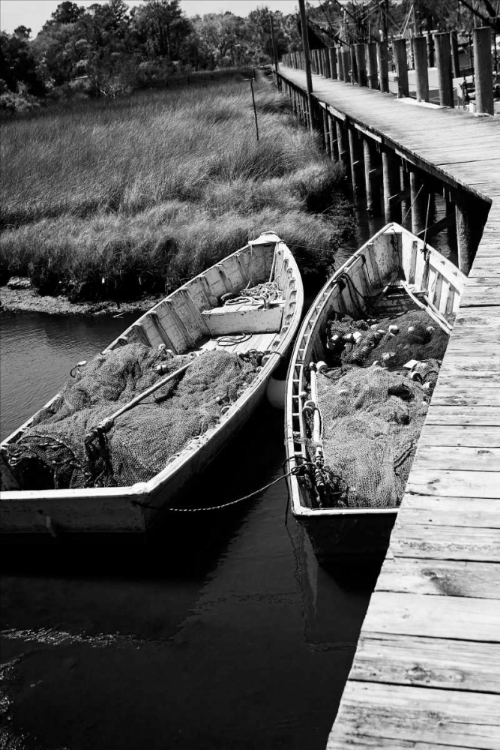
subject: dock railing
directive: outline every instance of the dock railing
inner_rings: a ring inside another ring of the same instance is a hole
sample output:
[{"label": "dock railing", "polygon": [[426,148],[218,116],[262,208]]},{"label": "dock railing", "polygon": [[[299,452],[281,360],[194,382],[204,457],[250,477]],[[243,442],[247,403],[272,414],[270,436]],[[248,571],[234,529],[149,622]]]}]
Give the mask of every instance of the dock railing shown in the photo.
[{"label": "dock railing", "polygon": [[[390,46],[386,41],[353,44],[349,46],[335,46],[311,50],[311,67],[313,72],[324,77],[396,94],[399,98],[412,97],[421,102],[428,102],[450,107],[460,107],[479,114],[494,115],[493,41],[496,45],[496,35],[492,36],[491,27],[477,27],[473,31],[473,55],[467,58],[467,67],[461,66],[456,32],[436,32],[408,38],[402,37],[394,40]],[[282,62],[290,68],[305,70],[304,52],[292,52],[282,56]]]}]

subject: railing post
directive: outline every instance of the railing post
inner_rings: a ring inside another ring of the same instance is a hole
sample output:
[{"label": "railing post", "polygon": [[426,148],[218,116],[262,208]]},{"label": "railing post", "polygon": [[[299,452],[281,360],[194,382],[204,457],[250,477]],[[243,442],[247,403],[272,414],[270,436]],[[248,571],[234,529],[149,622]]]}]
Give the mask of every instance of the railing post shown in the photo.
[{"label": "railing post", "polygon": [[452,64],[452,72],[453,78],[459,78],[460,76],[459,54],[458,51],[458,31],[450,31],[450,41]]},{"label": "railing post", "polygon": [[358,78],[356,60],[356,53],[355,46],[353,43],[349,48],[350,70],[350,81],[353,85],[358,82]]},{"label": "railing post", "polygon": [[340,81],[345,81],[344,60],[343,55],[343,51],[342,47],[338,47],[337,50],[338,77]]},{"label": "railing post", "polygon": [[393,45],[396,69],[398,80],[398,98],[409,97],[408,73],[407,64],[406,41],[407,40],[404,38],[394,40]]},{"label": "railing post", "polygon": [[343,58],[345,81],[348,83],[352,83],[354,73],[352,65],[351,55],[349,46],[343,49]]},{"label": "railing post", "polygon": [[331,78],[331,64],[330,57],[329,53],[330,51],[327,47],[324,51],[324,57],[325,77],[327,78]]},{"label": "railing post", "polygon": [[357,72],[357,82],[359,86],[365,87],[368,85],[367,76],[366,66],[365,43],[359,43],[354,45],[355,52],[355,56]]},{"label": "railing post", "polygon": [[378,74],[380,86],[380,90],[383,92],[389,92],[388,73],[388,52],[387,41],[377,42],[377,60]]},{"label": "railing post", "polygon": [[440,104],[441,106],[454,107],[454,97],[451,64],[451,54],[450,37],[448,32],[441,32],[434,34],[434,38],[436,49],[437,66]]},{"label": "railing post", "polygon": [[336,48],[332,47],[328,49],[329,57],[329,61],[331,77],[334,80],[336,80],[338,76],[337,73],[337,59]]},{"label": "railing post", "polygon": [[377,70],[377,46],[376,42],[366,43],[367,72],[368,86],[372,89],[379,89]]},{"label": "railing post", "polygon": [[474,29],[473,33],[474,45],[474,66],[476,90],[476,112],[479,113],[494,115],[493,88],[493,76],[491,46],[491,31],[490,27],[479,27]]},{"label": "railing post", "polygon": [[427,68],[427,44],[425,36],[413,36],[413,57],[415,61],[415,75],[417,86],[417,102],[429,102],[429,74]]},{"label": "railing post", "polygon": [[434,50],[434,40],[431,32],[429,31],[427,34],[427,39],[428,43],[427,46],[428,64],[429,69],[430,68],[434,67],[435,63]]}]

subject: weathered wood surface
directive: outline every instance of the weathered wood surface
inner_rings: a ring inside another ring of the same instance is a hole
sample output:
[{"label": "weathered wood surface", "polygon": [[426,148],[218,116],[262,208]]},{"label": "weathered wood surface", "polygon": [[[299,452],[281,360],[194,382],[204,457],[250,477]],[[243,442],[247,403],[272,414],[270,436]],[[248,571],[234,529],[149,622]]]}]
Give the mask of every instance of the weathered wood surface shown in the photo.
[{"label": "weathered wood surface", "polygon": [[[351,123],[363,134],[395,150],[403,158],[454,188],[467,188],[481,198],[492,202],[482,239],[470,273],[399,514],[391,538],[390,546],[364,624],[349,678],[328,744],[328,750],[379,748],[430,750],[436,748],[500,748],[500,123],[498,118],[473,116],[456,110],[405,105],[406,99],[313,76],[314,96],[347,124]],[[304,73],[283,68],[281,72],[297,86],[305,88]]]}]

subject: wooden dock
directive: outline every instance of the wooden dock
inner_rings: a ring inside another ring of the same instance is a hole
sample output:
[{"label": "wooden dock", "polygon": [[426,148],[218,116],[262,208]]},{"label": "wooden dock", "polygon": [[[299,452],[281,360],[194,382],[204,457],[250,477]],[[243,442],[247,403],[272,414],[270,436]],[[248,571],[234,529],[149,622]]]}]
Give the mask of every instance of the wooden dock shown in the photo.
[{"label": "wooden dock", "polygon": [[[350,675],[328,743],[328,750],[344,750],[348,747],[432,750],[436,748],[479,748],[500,750],[500,119],[431,106],[313,75],[314,98],[324,106],[383,141],[411,163],[449,184],[465,187],[492,204],[446,354],[384,565],[368,609]],[[305,72],[280,66],[282,78],[305,92]]]}]

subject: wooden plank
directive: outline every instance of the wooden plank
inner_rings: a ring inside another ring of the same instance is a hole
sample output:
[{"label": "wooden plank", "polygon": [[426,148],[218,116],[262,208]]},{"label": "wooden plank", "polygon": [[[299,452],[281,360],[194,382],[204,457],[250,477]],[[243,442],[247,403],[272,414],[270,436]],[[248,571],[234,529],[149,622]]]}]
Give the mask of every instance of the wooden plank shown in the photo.
[{"label": "wooden plank", "polygon": [[500,643],[500,599],[491,600],[468,597],[427,596],[416,594],[385,592],[379,591],[372,598],[363,626],[364,633],[387,633],[403,635]]},{"label": "wooden plank", "polygon": [[500,407],[479,407],[441,406],[431,406],[424,425],[456,425],[465,426],[469,425],[484,426],[500,426]]},{"label": "wooden plank", "polygon": [[443,690],[418,686],[395,685],[349,681],[346,686],[335,726],[328,740],[327,750],[344,750],[348,747],[405,748],[404,741],[412,742],[408,747],[423,750],[430,747],[471,749],[498,750],[498,723],[495,719],[500,713],[500,697],[492,694]]},{"label": "wooden plank", "polygon": [[360,639],[355,659],[350,676],[351,680],[409,685],[418,685],[444,690],[489,692],[498,694],[499,690],[498,674],[500,673],[500,646],[496,644],[454,640],[448,639],[444,642],[440,639],[383,634],[375,635],[367,634]]},{"label": "wooden plank", "polygon": [[[392,555],[396,557],[415,557],[439,560],[465,560],[500,563],[500,530],[488,528],[447,526],[430,524],[420,524],[412,525],[406,524],[397,526],[393,531],[388,556]],[[369,611],[372,605],[371,601]]]},{"label": "wooden plank", "polygon": [[413,465],[416,469],[425,470],[438,470],[444,466],[450,471],[485,472],[497,472],[500,476],[500,448],[486,447],[466,447],[450,446],[444,447],[428,446],[423,438],[421,438]]},{"label": "wooden plank", "polygon": [[500,371],[496,371],[492,369],[486,369],[473,371],[455,370],[446,367],[440,373],[438,382],[440,386],[444,385],[451,386],[456,385],[457,387],[473,385],[478,388],[484,385],[500,387]]},{"label": "wooden plank", "polygon": [[495,426],[463,425],[438,425],[426,423],[422,431],[420,438],[420,445],[431,446],[453,446],[476,447],[500,447],[500,425]]},{"label": "wooden plank", "polygon": [[[417,594],[431,596],[443,596],[494,599],[500,599],[500,564],[470,561],[430,560],[418,558],[398,558],[386,560],[376,584],[376,591]],[[500,693],[500,681],[497,680],[497,689]]]},{"label": "wooden plank", "polygon": [[407,491],[432,495],[494,498],[500,497],[500,471],[450,471],[442,469],[421,469],[415,461],[407,485]]},{"label": "wooden plank", "polygon": [[431,401],[437,406],[444,405],[454,405],[496,407],[500,407],[500,387],[490,387],[485,385],[480,388],[475,383],[466,384],[462,381],[459,386],[454,387],[439,383],[435,390]]}]

